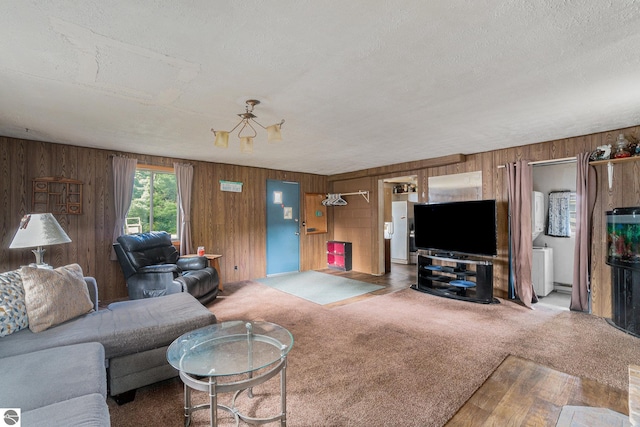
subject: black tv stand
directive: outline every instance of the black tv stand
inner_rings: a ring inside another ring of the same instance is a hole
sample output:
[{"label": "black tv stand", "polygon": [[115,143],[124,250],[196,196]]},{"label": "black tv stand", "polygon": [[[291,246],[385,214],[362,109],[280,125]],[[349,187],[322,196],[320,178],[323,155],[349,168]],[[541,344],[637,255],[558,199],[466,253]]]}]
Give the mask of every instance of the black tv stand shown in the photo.
[{"label": "black tv stand", "polygon": [[436,253],[431,256],[433,256],[438,258],[439,259],[452,259],[456,260],[461,259],[466,259],[469,257],[466,255],[458,254],[450,252],[444,252],[440,253]]},{"label": "black tv stand", "polygon": [[499,303],[497,299],[493,297],[493,266],[491,261],[480,259],[475,259],[465,256],[454,255],[447,253],[437,253],[433,255],[418,254],[417,270],[417,283],[410,287],[419,291],[445,297],[484,304]]}]

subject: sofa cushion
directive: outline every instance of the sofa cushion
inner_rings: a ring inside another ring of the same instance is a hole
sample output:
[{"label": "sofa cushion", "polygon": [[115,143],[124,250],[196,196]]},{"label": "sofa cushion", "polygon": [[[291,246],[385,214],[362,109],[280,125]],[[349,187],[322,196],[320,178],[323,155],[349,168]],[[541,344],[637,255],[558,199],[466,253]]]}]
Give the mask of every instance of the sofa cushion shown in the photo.
[{"label": "sofa cushion", "polygon": [[202,305],[189,293],[178,293],[156,298],[126,301],[111,304],[107,309],[89,313],[39,333],[35,334],[28,328],[0,339],[0,357],[25,353],[55,346],[93,341],[102,343],[105,349],[105,358],[110,358],[148,350],[168,345],[176,338],[184,333],[216,322],[215,315]]},{"label": "sofa cushion", "polygon": [[39,332],[93,310],[93,306],[83,276],[82,268],[77,263],[61,267],[54,270],[26,266],[21,268],[20,272],[25,292],[26,307],[29,319],[29,328],[34,332]]},{"label": "sofa cushion", "polygon": [[100,394],[94,393],[59,402],[32,410],[27,412],[22,411],[22,425],[34,427],[52,427],[83,426],[90,427],[103,426],[107,427],[110,426],[110,417],[105,397]]},{"label": "sofa cushion", "polygon": [[11,271],[0,274],[0,337],[5,336],[25,328],[29,326],[25,299],[25,295],[21,276],[19,271]]},{"label": "sofa cushion", "polygon": [[0,388],[0,401],[4,407],[12,407],[21,408],[22,412],[92,393],[99,393],[105,400],[107,391],[104,350],[100,343],[85,343],[76,345],[56,347],[52,348],[0,359],[0,376],[2,384]]}]

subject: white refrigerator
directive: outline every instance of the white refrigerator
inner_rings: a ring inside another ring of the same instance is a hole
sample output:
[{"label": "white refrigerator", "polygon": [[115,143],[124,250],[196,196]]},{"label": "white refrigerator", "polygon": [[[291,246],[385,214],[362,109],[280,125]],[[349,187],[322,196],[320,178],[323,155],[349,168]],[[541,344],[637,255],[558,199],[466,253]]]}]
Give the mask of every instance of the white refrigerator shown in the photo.
[{"label": "white refrigerator", "polygon": [[392,201],[392,233],[389,233],[391,237],[391,262],[395,263],[410,264],[410,230],[412,229],[414,221],[413,202],[399,201]]}]

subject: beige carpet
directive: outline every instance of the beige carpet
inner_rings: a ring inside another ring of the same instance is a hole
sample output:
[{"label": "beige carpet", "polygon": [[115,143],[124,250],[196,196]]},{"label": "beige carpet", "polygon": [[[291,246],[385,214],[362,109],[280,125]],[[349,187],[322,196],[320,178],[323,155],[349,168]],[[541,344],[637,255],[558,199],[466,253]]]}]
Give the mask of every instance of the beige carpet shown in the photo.
[{"label": "beige carpet", "polygon": [[[287,327],[294,335],[295,343],[288,359],[288,426],[442,426],[486,379],[508,354],[513,354],[573,375],[590,378],[621,389],[628,388],[628,365],[640,360],[640,340],[614,328],[600,318],[541,306],[532,311],[507,301],[494,305],[484,305],[446,299],[406,289],[390,294],[377,296],[335,308],[326,308],[254,282],[226,283],[224,295],[209,306],[220,320],[247,319],[267,320]],[[177,379],[138,390],[136,401],[119,407],[109,398],[113,426],[182,426],[182,385]],[[244,399],[242,409],[250,414],[269,415],[277,406],[278,381],[272,381],[256,391],[257,396],[252,400]],[[206,411],[196,415],[196,425],[207,425]],[[231,425],[231,417],[225,416],[220,425]],[[206,398],[201,394],[195,398],[202,403]]]}]

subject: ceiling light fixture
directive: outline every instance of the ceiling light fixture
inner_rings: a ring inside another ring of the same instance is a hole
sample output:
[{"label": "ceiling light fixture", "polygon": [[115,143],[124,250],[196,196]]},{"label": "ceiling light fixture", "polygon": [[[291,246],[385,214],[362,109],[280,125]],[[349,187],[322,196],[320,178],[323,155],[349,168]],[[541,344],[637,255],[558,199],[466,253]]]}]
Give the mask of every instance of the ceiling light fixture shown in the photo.
[{"label": "ceiling light fixture", "polygon": [[[223,148],[227,148],[228,144],[229,134],[233,132],[239,127],[238,137],[240,138],[240,148],[242,153],[253,153],[253,139],[257,136],[257,132],[252,123],[256,124],[267,131],[267,138],[269,142],[280,141],[282,140],[280,129],[285,120],[283,119],[278,123],[265,127],[254,119],[258,117],[253,114],[253,110],[256,105],[260,104],[259,100],[251,99],[246,101],[245,113],[240,113],[241,121],[230,131],[224,131],[211,129],[215,136],[215,140],[214,145]],[[248,133],[252,131],[252,135],[242,134],[245,129]]]}]

